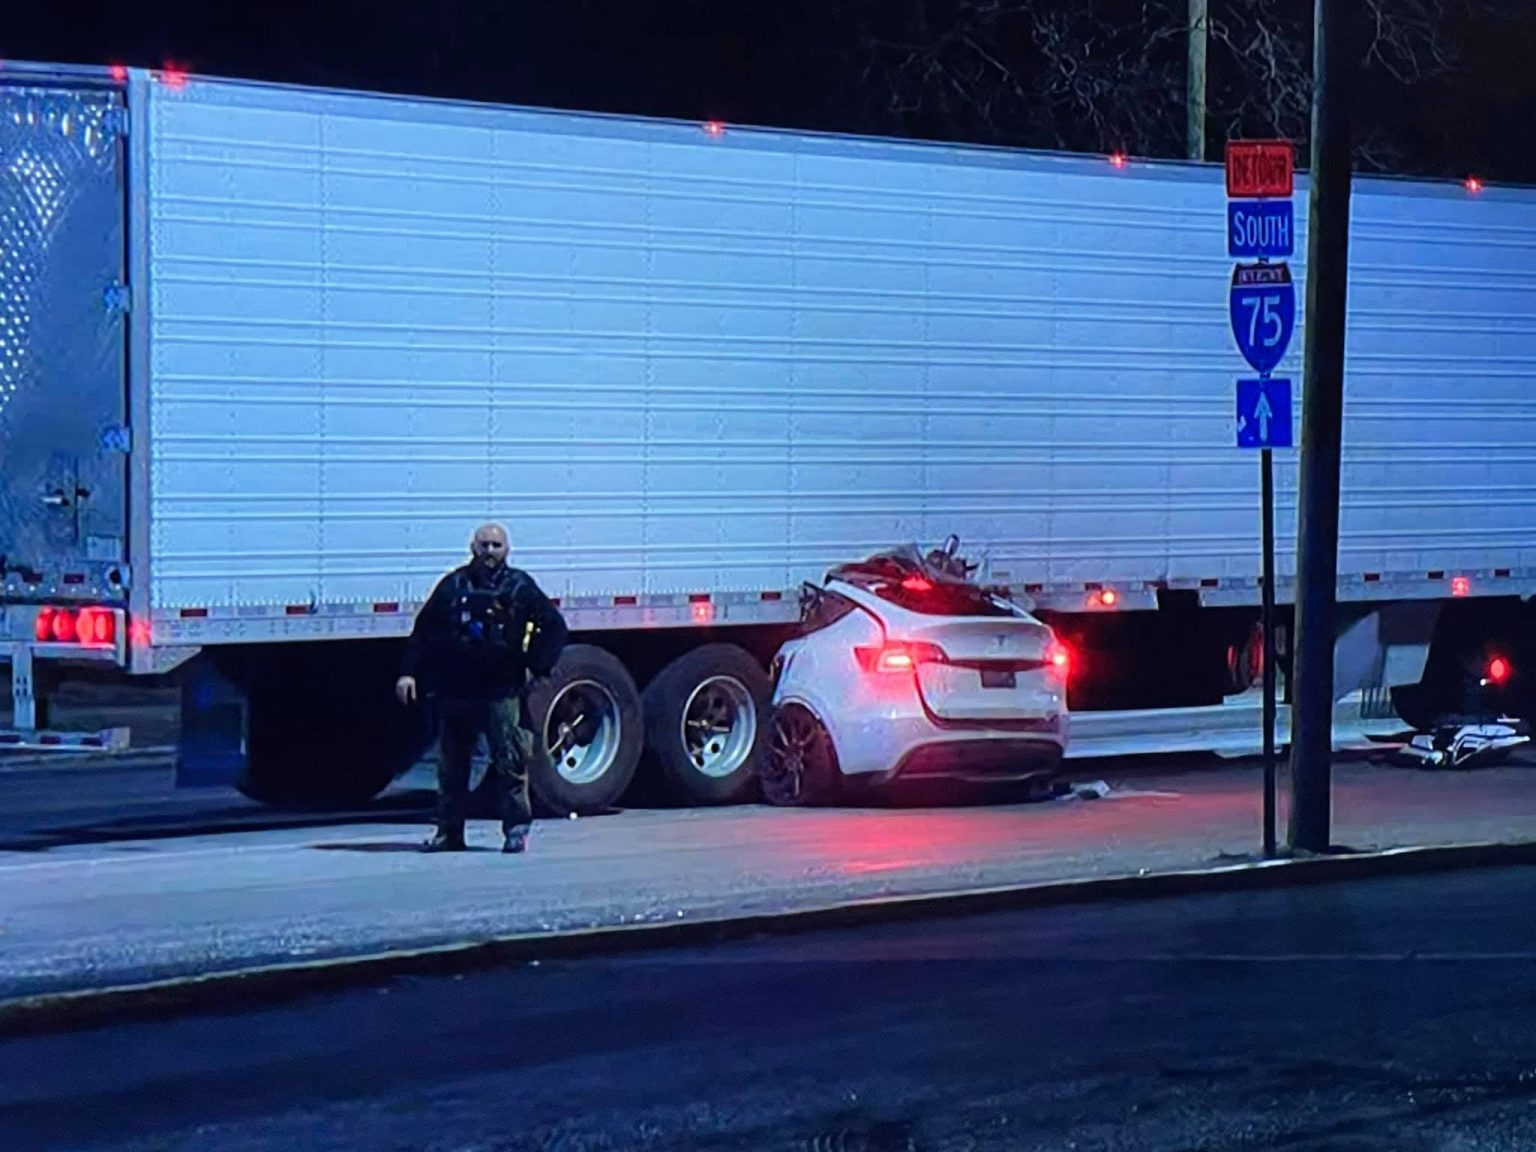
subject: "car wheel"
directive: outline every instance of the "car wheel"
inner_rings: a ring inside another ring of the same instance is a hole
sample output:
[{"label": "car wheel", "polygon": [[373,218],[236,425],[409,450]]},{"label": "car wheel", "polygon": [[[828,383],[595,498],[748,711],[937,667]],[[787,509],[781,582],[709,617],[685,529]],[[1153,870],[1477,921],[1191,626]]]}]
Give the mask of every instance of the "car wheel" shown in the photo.
[{"label": "car wheel", "polygon": [[529,786],[539,801],[556,815],[597,814],[616,805],[633,779],[643,751],[642,712],[639,691],[624,665],[609,652],[591,645],[572,645],[565,650],[550,677],[535,684],[528,695],[535,747]]},{"label": "car wheel", "polygon": [[664,668],[646,689],[644,705],[648,744],[672,793],[678,798],[693,805],[736,804],[751,799],[757,788],[757,768],[772,691],[767,674],[750,654],[732,644],[710,644],[683,655]]},{"label": "car wheel", "polygon": [[776,806],[814,805],[830,802],[837,794],[838,770],[835,752],[829,735],[819,719],[802,705],[790,703],[776,709],[773,716],[768,747],[760,771],[760,783],[765,801]]}]

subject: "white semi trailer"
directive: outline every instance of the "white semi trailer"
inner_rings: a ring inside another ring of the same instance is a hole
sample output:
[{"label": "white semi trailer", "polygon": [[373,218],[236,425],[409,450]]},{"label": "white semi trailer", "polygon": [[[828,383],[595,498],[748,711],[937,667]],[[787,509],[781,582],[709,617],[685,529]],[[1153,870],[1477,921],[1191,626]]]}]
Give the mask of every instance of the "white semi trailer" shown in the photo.
[{"label": "white semi trailer", "polygon": [[[237,780],[249,794],[278,803],[347,803],[376,793],[425,749],[427,727],[390,696],[400,642],[432,581],[461,558],[472,526],[490,516],[510,524],[516,560],[558,598],[577,641],[534,703],[555,764],[535,785],[549,807],[590,812],[617,801],[648,753],[687,802],[728,802],[751,796],[753,743],[722,739],[723,728],[758,722],[772,654],[797,623],[798,589],[833,566],[897,545],[959,536],[987,579],[1028,599],[1072,646],[1075,755],[1257,747],[1258,464],[1233,444],[1235,353],[1228,328],[1223,179],[1214,168],[558,113],[146,72],[7,64],[0,74],[0,649],[10,664],[17,716],[10,745],[72,746],[105,738],[47,728],[40,686],[86,661],[182,681],[182,777]],[[1456,713],[1489,656],[1499,654],[1504,706],[1523,710],[1536,553],[1536,198],[1524,190],[1362,179],[1354,205],[1340,558],[1337,738],[1341,744]],[[1278,458],[1279,602],[1293,600],[1296,460]]]}]

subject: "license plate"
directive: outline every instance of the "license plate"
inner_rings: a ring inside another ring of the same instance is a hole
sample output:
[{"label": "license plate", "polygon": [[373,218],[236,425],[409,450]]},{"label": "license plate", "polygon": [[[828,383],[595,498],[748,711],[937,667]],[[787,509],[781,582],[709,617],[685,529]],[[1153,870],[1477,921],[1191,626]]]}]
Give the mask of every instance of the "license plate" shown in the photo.
[{"label": "license plate", "polygon": [[985,689],[1011,689],[1016,687],[1016,673],[1011,670],[982,670],[981,675],[981,686]]}]

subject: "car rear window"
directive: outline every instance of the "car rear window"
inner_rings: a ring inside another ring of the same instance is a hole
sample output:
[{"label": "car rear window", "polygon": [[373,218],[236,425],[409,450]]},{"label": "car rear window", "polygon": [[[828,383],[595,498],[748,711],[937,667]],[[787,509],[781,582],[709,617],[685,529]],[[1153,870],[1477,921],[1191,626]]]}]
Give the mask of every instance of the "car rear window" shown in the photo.
[{"label": "car rear window", "polygon": [[969,578],[970,565],[950,563],[941,555],[931,554],[926,558],[912,545],[878,554],[861,561],[840,566],[829,573],[829,577],[844,580],[908,611],[932,616],[955,617],[1017,617],[1022,611],[1011,602],[1003,591],[972,582]]},{"label": "car rear window", "polygon": [[899,581],[883,581],[873,585],[872,589],[877,596],[906,610],[925,615],[948,617],[1012,617],[1018,614],[1013,606],[985,589],[974,585],[934,581],[913,575]]}]

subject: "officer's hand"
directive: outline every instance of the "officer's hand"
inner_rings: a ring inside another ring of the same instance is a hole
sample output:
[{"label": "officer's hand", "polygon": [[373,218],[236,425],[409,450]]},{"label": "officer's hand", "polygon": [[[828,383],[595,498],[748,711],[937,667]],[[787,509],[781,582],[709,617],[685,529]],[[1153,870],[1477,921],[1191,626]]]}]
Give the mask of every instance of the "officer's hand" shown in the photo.
[{"label": "officer's hand", "polygon": [[408,676],[402,676],[397,680],[396,689],[396,697],[402,705],[407,705],[415,702],[417,698],[417,683],[414,677]]}]

